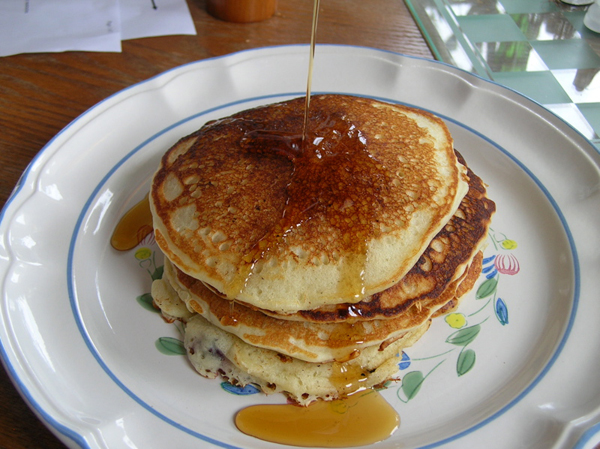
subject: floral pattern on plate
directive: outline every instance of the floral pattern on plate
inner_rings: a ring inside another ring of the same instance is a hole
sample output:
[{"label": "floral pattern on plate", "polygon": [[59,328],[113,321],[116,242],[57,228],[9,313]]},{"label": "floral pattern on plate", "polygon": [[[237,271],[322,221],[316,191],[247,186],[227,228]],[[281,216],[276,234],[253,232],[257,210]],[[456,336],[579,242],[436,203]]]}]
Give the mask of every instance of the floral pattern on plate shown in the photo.
[{"label": "floral pattern on plate", "polygon": [[514,276],[519,273],[520,267],[517,257],[511,252],[517,248],[517,242],[509,238],[504,234],[491,229],[488,236],[494,248],[494,254],[484,257],[481,276],[483,279],[476,289],[475,300],[483,303],[478,309],[468,314],[458,311],[446,314],[444,320],[450,328],[450,333],[444,341],[451,347],[444,352],[427,357],[411,358],[406,352],[402,353],[399,369],[405,371],[414,364],[418,366],[419,362],[430,360],[440,360],[424,374],[422,370],[417,369],[408,372],[402,376],[401,383],[397,391],[397,396],[402,402],[407,403],[417,395],[426,379],[440,366],[450,358],[455,359],[456,373],[459,377],[468,373],[475,365],[477,359],[475,350],[468,347],[482,331],[482,327],[493,315],[502,326],[509,325],[509,316],[507,303],[499,294],[499,282],[502,275]]},{"label": "floral pattern on plate", "polygon": [[[484,258],[481,276],[482,280],[476,289],[475,300],[482,302],[481,308],[468,314],[458,311],[446,314],[443,319],[450,328],[450,332],[445,341],[451,348],[441,353],[425,357],[411,358],[406,351],[398,355],[400,361],[398,365],[400,371],[405,371],[411,367],[419,366],[419,362],[435,359],[440,361],[425,373],[420,369],[415,369],[404,374],[397,390],[397,397],[406,404],[417,395],[426,379],[441,365],[451,358],[455,358],[457,376],[464,376],[474,367],[477,359],[475,350],[468,347],[482,331],[482,327],[493,315],[502,326],[509,325],[509,316],[507,303],[499,294],[499,282],[502,276],[514,276],[520,272],[520,264],[513,252],[517,247],[517,242],[509,238],[504,234],[490,228],[489,239],[494,249],[494,253]],[[162,277],[163,265],[157,265],[156,259],[158,250],[152,233],[145,237],[135,249],[134,256],[140,267],[147,272],[152,281]],[[158,351],[166,355],[185,355],[186,351],[182,339],[165,336],[157,339],[155,345]],[[250,385],[245,387],[235,386],[227,382],[221,382],[222,389],[229,393],[237,395],[249,395],[261,392],[255,387]],[[145,309],[154,313],[161,313],[155,306],[150,293],[144,293],[136,297],[137,302]],[[182,338],[185,330],[181,322],[174,323]]]}]

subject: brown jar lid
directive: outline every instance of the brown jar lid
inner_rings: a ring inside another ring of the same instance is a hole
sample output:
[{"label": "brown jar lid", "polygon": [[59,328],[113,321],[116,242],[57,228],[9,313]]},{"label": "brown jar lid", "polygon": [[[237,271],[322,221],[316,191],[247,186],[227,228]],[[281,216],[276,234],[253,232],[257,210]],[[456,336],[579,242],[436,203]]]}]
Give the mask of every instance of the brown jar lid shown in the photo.
[{"label": "brown jar lid", "polygon": [[256,22],[268,19],[274,14],[277,6],[277,0],[207,0],[207,11],[215,17],[225,21],[240,23]]}]

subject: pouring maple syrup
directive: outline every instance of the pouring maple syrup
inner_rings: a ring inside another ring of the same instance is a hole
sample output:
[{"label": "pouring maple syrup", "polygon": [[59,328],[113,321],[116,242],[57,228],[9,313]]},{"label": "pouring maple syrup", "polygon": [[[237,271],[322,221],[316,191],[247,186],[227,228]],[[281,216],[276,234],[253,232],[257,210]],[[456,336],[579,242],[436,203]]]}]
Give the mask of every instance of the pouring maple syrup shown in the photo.
[{"label": "pouring maple syrup", "polygon": [[[334,361],[330,380],[336,387],[342,399],[331,401],[317,401],[305,408],[291,404],[250,406],[241,410],[236,414],[235,423],[238,429],[245,434],[270,442],[307,447],[344,447],[368,445],[387,439],[396,431],[400,423],[399,415],[377,390],[370,388],[364,388],[362,384],[366,376],[360,366]],[[314,130],[309,129],[310,121],[310,106],[317,22],[320,0],[314,0],[307,86],[301,135],[294,133],[274,133],[264,130],[245,136],[255,143],[259,140],[273,144],[290,159],[295,160],[310,146],[308,138]],[[115,230],[110,243],[118,250],[127,250],[136,246],[152,229],[152,220],[147,196],[123,216]],[[363,281],[361,268],[366,262],[366,247],[363,247],[370,228],[362,229],[363,235],[354,235],[354,240],[360,247],[355,249],[358,256],[352,263],[353,268],[347,270],[343,284],[346,290],[339,293],[344,297],[360,295]],[[367,154],[361,147],[362,137],[359,130],[345,128],[337,122],[321,118],[321,122],[317,122],[320,131],[333,129],[340,137],[353,140],[350,146],[359,150],[348,157],[358,159]],[[299,224],[294,222],[299,220],[298,210],[306,208],[306,204],[290,202],[297,210],[286,210],[289,223],[282,221],[280,230],[282,235],[286,226]],[[326,147],[315,145],[311,150],[314,156],[321,158],[320,151],[327,151]],[[259,251],[266,250],[275,243],[264,241],[257,246]],[[361,164],[378,163],[366,157]],[[362,219],[369,219],[363,212]],[[322,177],[332,176],[331,172]]]},{"label": "pouring maple syrup", "polygon": [[[396,431],[400,423],[399,415],[389,403],[375,389],[362,387],[361,383],[367,378],[360,366],[333,362],[330,380],[336,387],[342,399],[331,401],[317,401],[304,408],[292,404],[278,405],[255,405],[240,410],[235,417],[235,424],[240,431],[254,437],[275,443],[307,447],[346,447],[368,445],[387,439]],[[307,85],[301,143],[296,143],[294,135],[261,135],[273,142],[284,143],[284,153],[295,162],[295,173],[302,172],[297,165],[299,156],[306,153],[309,146],[309,119],[316,32],[320,0],[314,0],[314,4]],[[362,235],[355,235],[354,241],[360,246],[357,260],[353,261],[354,268],[345,271],[345,279],[341,284],[346,285],[346,291],[340,292],[343,298],[363,294],[363,271],[366,261],[366,233],[370,232],[365,228]],[[350,146],[357,149],[364,141],[359,130],[348,131],[337,123],[326,120],[320,127],[332,129],[338,128],[336,132],[343,137],[356,137]],[[292,201],[294,182],[288,185],[288,205],[296,205],[296,211],[286,210],[284,214],[294,225],[298,227],[298,211],[306,210],[307,205]],[[296,181],[296,186],[302,189],[305,184]],[[278,231],[280,236],[285,234],[285,227]],[[353,157],[368,153],[359,151]],[[313,150],[320,159],[319,149]],[[305,170],[309,174],[315,170]]]},{"label": "pouring maple syrup", "polygon": [[[254,274],[256,264],[270,259],[270,254],[276,254],[291,233],[317,238],[308,234],[317,232],[316,225],[311,225],[311,220],[327,223],[336,237],[335,249],[345,255],[340,264],[340,280],[337,284],[336,297],[363,299],[365,292],[365,268],[368,256],[368,242],[381,231],[375,224],[385,205],[378,201],[365,197],[365,192],[386,192],[391,184],[391,173],[369,153],[366,138],[358,128],[340,113],[317,110],[308,117],[309,129],[305,131],[304,143],[300,141],[300,134],[294,131],[293,125],[300,127],[302,102],[296,100],[291,106],[290,123],[293,131],[284,133],[278,131],[261,128],[245,130],[242,146],[249,152],[266,153],[287,158],[292,162],[293,170],[286,187],[286,200],[279,220],[246,254],[237,276],[226,287],[224,294],[230,298],[238,298]],[[248,123],[242,121],[238,125],[243,128],[256,126],[254,122]]]},{"label": "pouring maple syrup", "polygon": [[[318,214],[322,214],[331,224],[336,223],[344,241],[345,264],[337,295],[344,298],[358,298],[364,296],[364,270],[367,259],[367,241],[377,233],[373,226],[376,205],[360,202],[361,192],[384,190],[391,180],[385,168],[367,151],[365,138],[353,124],[340,117],[318,115],[311,117],[311,97],[317,26],[320,0],[314,0],[306,90],[301,133],[294,126],[294,122],[290,120],[290,129],[286,131],[265,128],[262,124],[238,122],[238,126],[245,132],[240,144],[251,152],[275,154],[288,158],[294,167],[291,182],[286,186],[287,198],[281,220],[270,233],[263,237],[242,259],[245,265],[240,268],[238,276],[226,286],[223,294],[229,298],[235,298],[242,293],[260,260],[268,260],[270,253],[282,243],[287,233],[293,229],[297,230]],[[339,184],[349,168],[353,170],[352,187]],[[333,212],[336,204],[343,195],[346,199],[338,209],[346,209],[343,213]]]},{"label": "pouring maple syrup", "polygon": [[306,92],[304,116],[302,136],[302,144],[304,145],[306,139],[311,95],[314,60],[316,41],[316,35],[319,9],[320,5],[320,0],[314,0],[311,33],[309,60]]}]

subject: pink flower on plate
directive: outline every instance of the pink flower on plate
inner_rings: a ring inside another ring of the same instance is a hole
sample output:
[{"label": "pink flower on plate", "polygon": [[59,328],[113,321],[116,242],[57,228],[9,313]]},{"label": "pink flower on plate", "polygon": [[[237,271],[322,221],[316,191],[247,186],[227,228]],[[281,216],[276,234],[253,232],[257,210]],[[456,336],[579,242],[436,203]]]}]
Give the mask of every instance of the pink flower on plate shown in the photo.
[{"label": "pink flower on plate", "polygon": [[515,256],[511,254],[500,254],[494,259],[494,264],[498,272],[502,274],[513,275],[517,274],[519,272],[520,268],[519,262]]},{"label": "pink flower on plate", "polygon": [[149,246],[155,244],[155,238],[152,226],[144,225],[139,229],[137,233],[139,241],[138,245]]}]

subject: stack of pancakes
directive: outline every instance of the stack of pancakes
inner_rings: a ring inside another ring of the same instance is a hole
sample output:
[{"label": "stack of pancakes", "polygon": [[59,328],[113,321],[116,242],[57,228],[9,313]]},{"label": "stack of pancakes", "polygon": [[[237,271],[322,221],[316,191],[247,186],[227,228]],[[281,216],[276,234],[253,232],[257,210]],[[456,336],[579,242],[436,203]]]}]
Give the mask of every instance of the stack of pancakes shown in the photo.
[{"label": "stack of pancakes", "polygon": [[206,378],[222,377],[238,385],[254,384],[267,393],[282,392],[303,406],[317,399],[333,400],[361,389],[382,385],[398,375],[399,354],[425,334],[433,317],[456,308],[459,299],[472,288],[481,270],[481,251],[495,206],[486,196],[485,186],[454,149],[451,135],[442,120],[424,111],[360,97],[322,94],[311,98],[308,119],[304,119],[305,98],[254,108],[210,123],[176,143],[164,156],[151,185],[150,200],[156,240],[166,259],[163,278],[152,283],[152,297],[166,319],[185,321],[185,344],[191,364]]}]

